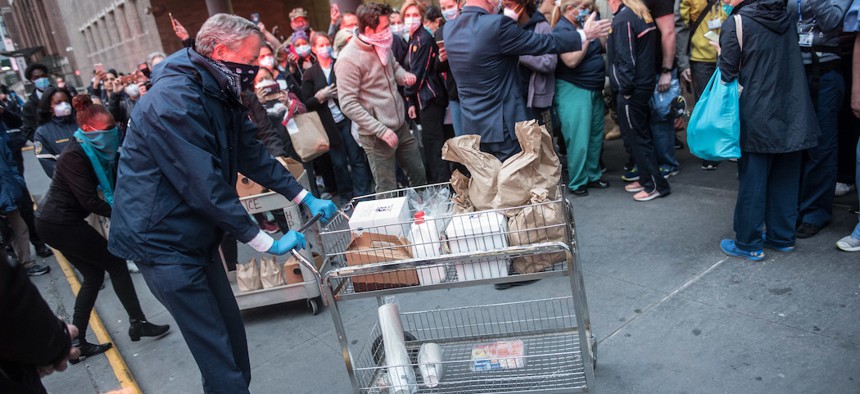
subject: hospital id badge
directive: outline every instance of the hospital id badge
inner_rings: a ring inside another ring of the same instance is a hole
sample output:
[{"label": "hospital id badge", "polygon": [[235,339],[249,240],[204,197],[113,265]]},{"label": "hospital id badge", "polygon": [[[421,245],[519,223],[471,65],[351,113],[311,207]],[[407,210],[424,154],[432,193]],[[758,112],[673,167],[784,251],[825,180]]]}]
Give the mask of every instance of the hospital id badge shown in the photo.
[{"label": "hospital id badge", "polygon": [[722,24],[723,23],[721,19],[718,18],[716,19],[709,20],[707,25],[709,30],[716,30],[721,28]]},{"label": "hospital id badge", "polygon": [[799,36],[799,40],[798,42],[800,47],[812,47],[813,45],[813,35],[810,31],[806,33],[800,33]]}]

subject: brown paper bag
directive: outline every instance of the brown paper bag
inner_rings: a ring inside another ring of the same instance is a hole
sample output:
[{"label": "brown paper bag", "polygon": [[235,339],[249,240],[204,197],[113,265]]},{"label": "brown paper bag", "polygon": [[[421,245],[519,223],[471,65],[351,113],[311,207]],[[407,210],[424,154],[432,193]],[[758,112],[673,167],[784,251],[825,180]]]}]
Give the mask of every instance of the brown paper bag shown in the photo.
[{"label": "brown paper bag", "polygon": [[266,289],[285,285],[284,277],[281,266],[276,262],[276,258],[273,256],[263,256],[261,259],[260,278],[262,283],[262,288]]},{"label": "brown paper bag", "polygon": [[[383,234],[365,232],[354,237],[350,243],[345,254],[348,266],[352,266],[384,262],[412,259],[410,244],[405,238]],[[377,274],[359,275],[352,277],[353,286],[356,292],[370,291],[419,285],[418,275],[416,269],[404,269]]]},{"label": "brown paper bag", "polygon": [[450,139],[442,146],[442,159],[463,164],[471,174],[469,185],[469,197],[475,210],[484,210],[492,208],[492,203],[497,189],[496,184],[497,176],[502,164],[494,155],[480,151],[480,135],[466,135]]},{"label": "brown paper bag", "polygon": [[302,161],[307,162],[329,151],[329,140],[319,116],[316,112],[310,112],[296,115],[287,123],[287,129],[294,148]]},{"label": "brown paper bag", "polygon": [[453,203],[453,214],[457,214],[473,212],[474,208],[468,194],[469,178],[468,178],[457,170],[455,170],[451,177],[451,185],[454,193],[451,199]]},{"label": "brown paper bag", "polygon": [[[539,205],[528,205],[511,218],[508,223],[509,237],[509,246],[519,246],[547,242],[565,242],[564,212],[563,207],[557,203],[547,203],[548,190],[544,189],[532,189],[530,204],[541,204]],[[566,257],[566,253],[553,253],[532,256],[520,257],[513,259],[513,269],[519,273],[533,273],[543,271],[556,263],[564,261]]]},{"label": "brown paper bag", "polygon": [[252,258],[247,264],[237,264],[236,273],[237,286],[241,292],[259,290],[263,288],[261,280],[260,270],[256,258]]},{"label": "brown paper bag", "polygon": [[498,209],[510,208],[525,205],[532,197],[530,190],[535,189],[546,189],[551,200],[556,198],[561,172],[560,162],[554,150],[551,135],[535,120],[517,123],[515,129],[522,151],[512,156],[503,163],[498,174],[497,189],[491,208]]}]

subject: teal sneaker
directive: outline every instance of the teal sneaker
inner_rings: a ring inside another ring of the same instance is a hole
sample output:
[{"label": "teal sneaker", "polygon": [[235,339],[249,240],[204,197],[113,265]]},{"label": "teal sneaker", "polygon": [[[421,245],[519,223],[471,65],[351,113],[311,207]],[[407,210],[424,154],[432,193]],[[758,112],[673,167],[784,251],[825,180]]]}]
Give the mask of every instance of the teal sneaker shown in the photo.
[{"label": "teal sneaker", "polygon": [[765,257],[763,250],[755,251],[746,251],[738,248],[734,240],[725,239],[720,242],[720,248],[726,255],[730,256],[743,258],[752,261],[762,261]]}]

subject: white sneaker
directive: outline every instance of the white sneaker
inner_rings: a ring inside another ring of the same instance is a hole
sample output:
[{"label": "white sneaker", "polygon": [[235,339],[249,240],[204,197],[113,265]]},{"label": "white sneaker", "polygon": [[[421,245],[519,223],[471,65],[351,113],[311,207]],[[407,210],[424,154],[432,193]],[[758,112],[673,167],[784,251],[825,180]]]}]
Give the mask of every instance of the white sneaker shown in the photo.
[{"label": "white sneaker", "polygon": [[136,264],[134,262],[127,260],[127,267],[130,273],[140,273],[140,271]]},{"label": "white sneaker", "polygon": [[840,249],[847,252],[855,252],[860,251],[860,239],[853,238],[851,235],[849,235],[837,241],[836,246]]},{"label": "white sneaker", "polygon": [[839,197],[843,196],[855,189],[855,185],[838,182],[837,182],[835,186],[835,189],[834,196]]}]

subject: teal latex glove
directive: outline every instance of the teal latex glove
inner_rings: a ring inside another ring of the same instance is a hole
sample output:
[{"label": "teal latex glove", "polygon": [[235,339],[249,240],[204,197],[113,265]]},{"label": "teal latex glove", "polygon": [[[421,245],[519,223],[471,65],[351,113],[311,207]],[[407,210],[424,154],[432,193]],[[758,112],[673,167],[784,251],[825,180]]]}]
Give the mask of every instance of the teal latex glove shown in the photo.
[{"label": "teal latex glove", "polygon": [[274,242],[267,252],[276,255],[284,255],[288,253],[293,249],[304,249],[306,245],[304,234],[291,230],[278,240],[275,240]]},{"label": "teal latex glove", "polygon": [[320,220],[325,225],[333,216],[336,213],[337,209],[336,205],[330,200],[318,199],[309,193],[303,198],[302,202],[311,212],[311,216],[315,216],[319,213],[323,214]]}]

